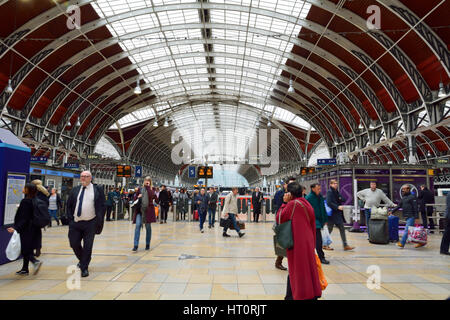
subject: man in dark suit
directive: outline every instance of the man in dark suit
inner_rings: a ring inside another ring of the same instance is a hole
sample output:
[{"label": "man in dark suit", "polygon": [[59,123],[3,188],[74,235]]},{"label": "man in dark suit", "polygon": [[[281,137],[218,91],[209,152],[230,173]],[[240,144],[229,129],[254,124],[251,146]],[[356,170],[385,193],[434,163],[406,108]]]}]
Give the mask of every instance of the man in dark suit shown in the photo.
[{"label": "man in dark suit", "polygon": [[[102,188],[98,185],[92,183],[92,174],[88,171],[83,171],[80,177],[81,185],[72,189],[67,202],[67,216],[69,220],[69,231],[68,235],[70,244],[75,254],[79,260],[78,266],[81,270],[81,276],[85,277],[89,276],[88,267],[90,262],[95,234],[100,234],[103,228],[105,211],[105,196]],[[83,239],[83,246],[80,244]]]},{"label": "man in dark suit", "polygon": [[[428,204],[434,204],[435,200],[433,192],[428,189],[425,185],[421,185],[420,188],[421,190],[419,191],[418,198],[423,225],[423,226],[426,230],[428,227],[428,216],[432,216],[433,212],[433,207],[431,206],[425,206]],[[430,229],[434,229],[435,228],[433,219],[431,218],[429,219],[430,225]],[[431,234],[434,231],[430,231]]]},{"label": "man in dark suit", "polygon": [[346,201],[339,192],[338,189],[338,185],[337,180],[333,179],[330,182],[330,187],[327,193],[326,201],[328,206],[332,209],[332,214],[328,220],[328,226],[329,232],[331,235],[334,225],[336,225],[340,231],[340,234],[345,251],[354,249],[354,247],[349,246],[346,238],[344,224],[343,208],[342,204]]},{"label": "man in dark suit", "polygon": [[252,195],[252,199],[254,218],[254,222],[258,222],[260,213],[261,213],[261,207],[263,199],[264,199],[259,187],[256,187],[256,188]]}]

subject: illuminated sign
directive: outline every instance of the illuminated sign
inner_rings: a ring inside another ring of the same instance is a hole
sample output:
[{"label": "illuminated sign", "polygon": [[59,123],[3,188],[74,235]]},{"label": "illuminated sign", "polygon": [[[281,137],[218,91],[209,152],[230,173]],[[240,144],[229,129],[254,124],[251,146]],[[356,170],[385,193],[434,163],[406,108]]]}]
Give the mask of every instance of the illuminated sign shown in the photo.
[{"label": "illuminated sign", "polygon": [[116,173],[117,177],[131,177],[131,166],[127,165],[117,165],[116,169]]}]

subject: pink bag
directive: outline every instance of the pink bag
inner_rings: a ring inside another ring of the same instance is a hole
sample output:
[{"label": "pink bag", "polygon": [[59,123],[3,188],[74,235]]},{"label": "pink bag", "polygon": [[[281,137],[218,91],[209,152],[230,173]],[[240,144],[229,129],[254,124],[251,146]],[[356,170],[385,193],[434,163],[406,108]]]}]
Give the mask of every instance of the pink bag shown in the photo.
[{"label": "pink bag", "polygon": [[421,226],[416,225],[416,226],[408,228],[408,241],[415,243],[427,244],[427,233],[425,229]]}]

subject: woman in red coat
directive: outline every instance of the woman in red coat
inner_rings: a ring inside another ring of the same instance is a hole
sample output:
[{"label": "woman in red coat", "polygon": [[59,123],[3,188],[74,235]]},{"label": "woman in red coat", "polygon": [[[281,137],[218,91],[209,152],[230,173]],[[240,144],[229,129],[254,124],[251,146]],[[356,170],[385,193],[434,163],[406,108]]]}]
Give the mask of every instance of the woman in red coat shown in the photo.
[{"label": "woman in red coat", "polygon": [[277,215],[277,222],[281,213],[281,223],[292,220],[292,229],[294,244],[293,248],[287,250],[288,266],[289,271],[286,300],[307,300],[316,299],[322,295],[322,291],[319,279],[315,255],[315,245],[316,241],[315,236],[316,232],[315,227],[315,217],[313,209],[307,200],[302,197],[302,186],[296,182],[291,182],[287,188],[287,192],[284,196],[284,201],[287,204],[283,204]]}]

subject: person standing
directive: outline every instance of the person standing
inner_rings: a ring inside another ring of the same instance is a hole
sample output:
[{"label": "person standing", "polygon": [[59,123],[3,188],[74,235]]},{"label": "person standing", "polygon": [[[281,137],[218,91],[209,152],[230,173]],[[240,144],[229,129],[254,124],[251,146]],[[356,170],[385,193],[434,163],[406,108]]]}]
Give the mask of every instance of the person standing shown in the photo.
[{"label": "person standing", "polygon": [[260,191],[260,187],[256,187],[254,192],[252,194],[252,200],[254,217],[254,222],[256,222],[257,223],[259,219],[259,215],[261,214],[261,210],[262,202],[264,199],[263,195]]},{"label": "person standing", "polygon": [[[37,191],[36,197],[44,202],[47,206],[47,210],[48,210],[49,202],[49,197],[50,193],[48,191],[43,185],[41,180],[33,180],[32,183],[36,185]],[[38,227],[33,226],[34,230],[33,235],[34,238],[32,242],[36,251],[35,256],[38,257],[41,255],[42,241],[42,229]]]},{"label": "person standing", "polygon": [[[57,194],[57,189],[53,188],[51,190],[51,194],[49,197],[49,213],[51,217],[52,218],[56,220],[58,226],[59,226],[59,222],[58,215],[59,210],[62,210],[62,202],[60,197],[58,193]],[[52,226],[51,219],[50,222],[49,227],[51,227]]]},{"label": "person standing", "polygon": [[[225,198],[224,202],[224,206],[221,214],[221,218],[224,219],[228,219],[230,220],[239,236],[240,237],[244,236],[246,234],[242,232],[241,232],[239,227],[236,221],[236,216],[238,213],[237,198],[238,188],[233,186],[232,191],[232,192],[228,194]],[[228,227],[224,227],[223,232],[223,237],[229,237],[231,236],[227,234]]]},{"label": "person standing", "polygon": [[179,219],[181,220],[185,220],[186,216],[186,214],[188,211],[188,196],[186,192],[186,189],[182,188],[180,190],[179,198],[178,196],[177,208],[179,208]]},{"label": "person standing", "polygon": [[316,238],[316,250],[320,260],[322,264],[329,264],[329,261],[325,259],[325,255],[322,246],[323,247],[321,229],[327,226],[328,217],[326,212],[324,203],[324,199],[321,193],[321,185],[317,183],[313,183],[310,187],[311,191],[305,198],[311,205],[314,211],[315,216]]},{"label": "person standing", "polygon": [[330,187],[327,193],[326,201],[328,206],[332,209],[332,214],[328,220],[328,226],[329,232],[331,235],[334,225],[338,227],[343,245],[345,251],[353,250],[355,248],[348,245],[345,232],[344,223],[343,209],[343,205],[342,205],[345,201],[341,194],[339,193],[337,180],[333,179],[330,182]]},{"label": "person standing", "polygon": [[[85,171],[80,174],[81,185],[73,188],[69,196],[67,207],[67,216],[69,219],[69,231],[68,236],[70,245],[79,261],[78,266],[81,271],[81,276],[85,277],[89,276],[88,268],[91,260],[92,251],[95,235],[101,233],[103,228],[105,211],[105,196],[101,186],[92,183],[92,175],[89,171]],[[80,244],[83,240],[83,246]]]},{"label": "person standing", "polygon": [[444,224],[445,226],[445,230],[441,241],[440,250],[440,254],[446,255],[450,255],[449,251],[450,239],[450,192],[448,192],[446,198],[446,209],[444,218],[445,218]]},{"label": "person standing", "polygon": [[292,236],[294,240],[294,244],[292,248],[287,250],[289,273],[287,280],[287,287],[285,300],[317,300],[322,294],[322,290],[318,275],[316,259],[314,250],[316,243],[316,231],[314,210],[307,200],[303,196],[303,190],[301,185],[296,182],[293,182],[288,185],[284,198],[284,203],[277,214],[277,222],[281,217],[281,223],[291,220],[292,232]]},{"label": "person standing", "polygon": [[215,219],[216,209],[218,198],[218,194],[213,187],[210,187],[208,197],[208,218],[209,228],[214,227]]},{"label": "person standing", "polygon": [[[401,241],[397,243],[399,248],[404,248],[407,240],[408,234],[408,229],[410,226],[414,226],[414,224],[419,224],[418,202],[416,195],[411,193],[411,187],[408,185],[404,185],[402,188],[402,198],[398,206],[393,209],[391,213],[392,214],[401,208],[402,208],[403,217],[406,218],[405,230],[402,237]],[[425,244],[419,243],[414,246],[417,248],[424,246]]]},{"label": "person standing", "polygon": [[[421,185],[420,190],[418,195],[418,199],[423,225],[423,226],[426,230],[428,227],[428,216],[432,216],[433,212],[433,207],[431,206],[427,206],[427,204],[434,204],[435,200],[434,193],[428,189],[425,185]],[[430,230],[433,230],[435,228],[433,219],[429,217]],[[434,231],[430,231],[430,233],[434,233]]]},{"label": "person standing", "polygon": [[[287,204],[284,201],[284,194],[287,193],[287,188],[288,184],[296,181],[296,178],[292,177],[289,177],[284,180],[283,188],[280,194],[280,190],[276,192],[275,198],[282,196],[281,197],[281,201],[277,199],[275,203],[275,207],[276,209],[275,214],[277,214],[283,204]],[[283,257],[284,256],[277,256],[277,258],[275,262],[275,266],[276,268],[284,271],[288,269],[282,265]],[[273,228],[277,225],[277,221],[275,218],[275,224],[274,222]]]},{"label": "person standing", "polygon": [[171,203],[171,197],[165,185],[161,185],[161,190],[159,194],[158,201],[159,204],[161,209],[160,215],[160,224],[167,223],[167,217],[168,213]]},{"label": "person standing", "polygon": [[199,222],[200,232],[204,234],[203,226],[206,219],[206,217],[208,206],[208,195],[206,195],[205,190],[206,189],[202,188],[199,195],[195,198],[195,201],[197,205],[197,208],[199,216]]},{"label": "person standing", "polygon": [[33,275],[35,275],[39,272],[42,262],[36,259],[33,254],[34,247],[33,242],[36,238],[32,235],[36,232],[37,228],[33,226],[32,219],[33,221],[33,213],[34,207],[33,200],[36,199],[37,189],[36,185],[32,183],[27,183],[23,189],[23,191],[25,198],[21,200],[14,219],[14,226],[7,229],[8,233],[14,233],[15,230],[19,233],[21,244],[21,254],[23,258],[23,267],[15,274],[20,275],[29,275],[29,262],[31,261],[34,267]]},{"label": "person standing", "polygon": [[153,189],[152,182],[151,178],[148,176],[144,178],[144,183],[142,187],[138,189],[134,198],[138,200],[138,204],[137,204],[133,214],[133,224],[136,224],[135,231],[133,252],[136,252],[138,248],[141,228],[145,225],[146,231],[146,245],[145,250],[150,250],[151,234],[152,234],[151,223],[156,223],[156,218],[155,214],[154,203],[157,199],[156,193]]},{"label": "person standing", "polygon": [[395,205],[386,195],[381,189],[377,189],[377,184],[373,180],[370,184],[370,188],[362,190],[356,193],[358,198],[365,202],[364,206],[365,210],[366,225],[368,234],[369,234],[369,223],[371,215],[371,207],[379,207],[382,201],[390,207],[394,207]]}]

